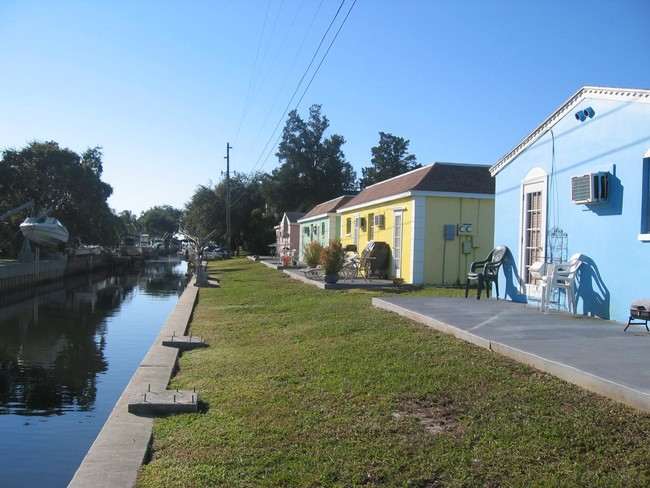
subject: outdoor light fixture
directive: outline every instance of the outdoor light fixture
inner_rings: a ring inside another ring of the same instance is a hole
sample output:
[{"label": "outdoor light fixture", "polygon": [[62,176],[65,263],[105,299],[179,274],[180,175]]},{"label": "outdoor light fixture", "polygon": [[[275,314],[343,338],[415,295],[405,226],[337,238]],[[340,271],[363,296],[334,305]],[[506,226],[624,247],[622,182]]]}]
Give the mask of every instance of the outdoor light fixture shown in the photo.
[{"label": "outdoor light fixture", "polygon": [[585,121],[588,118],[592,118],[595,114],[595,112],[592,107],[587,107],[586,109],[582,110],[579,111],[575,113],[575,118],[581,122]]}]

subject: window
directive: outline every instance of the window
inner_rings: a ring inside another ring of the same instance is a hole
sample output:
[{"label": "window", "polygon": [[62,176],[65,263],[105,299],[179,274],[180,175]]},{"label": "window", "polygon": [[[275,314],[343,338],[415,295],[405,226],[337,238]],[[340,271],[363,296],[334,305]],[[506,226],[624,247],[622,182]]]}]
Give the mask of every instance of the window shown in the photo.
[{"label": "window", "polygon": [[350,235],[352,231],[352,220],[350,217],[346,219],[346,231],[345,229],[346,235]]},{"label": "window", "polygon": [[370,241],[374,240],[374,215],[375,214],[372,213],[368,214],[368,241]]},{"label": "window", "polygon": [[520,231],[522,246],[520,253],[522,275],[525,283],[532,284],[533,279],[527,271],[534,262],[545,260],[546,240],[546,201],[547,183],[546,174],[535,167],[528,175],[522,186],[521,227]]}]

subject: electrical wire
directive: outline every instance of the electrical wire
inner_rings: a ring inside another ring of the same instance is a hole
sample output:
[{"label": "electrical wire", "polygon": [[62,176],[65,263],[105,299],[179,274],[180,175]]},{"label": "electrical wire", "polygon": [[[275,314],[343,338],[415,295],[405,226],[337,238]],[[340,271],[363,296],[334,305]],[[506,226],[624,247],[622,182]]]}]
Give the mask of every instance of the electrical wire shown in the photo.
[{"label": "electrical wire", "polygon": [[268,0],[263,26],[261,31],[255,58],[253,65],[253,70],[250,77],[248,89],[243,109],[238,128],[236,133],[235,140],[236,141],[239,135],[246,113],[247,113],[251,97],[253,86],[253,81],[255,78],[255,73],[257,69],[257,65],[261,48],[262,42],[266,28],[267,21],[271,3],[271,0]]},{"label": "electrical wire", "polygon": [[[277,91],[272,104],[263,120],[259,130],[252,142],[251,146],[255,145],[275,108],[276,105],[285,86],[291,72],[292,72],[298,58],[311,31],[320,10],[324,1],[325,0],[321,0],[314,14],[297,51],[288,70],[280,86]],[[283,46],[289,33],[292,30],[298,17],[298,15],[304,4],[304,0],[303,2],[295,15],[290,28],[287,30],[287,34],[282,44]],[[277,50],[279,55],[281,49]]]},{"label": "electrical wire", "polygon": [[[256,162],[251,172],[254,172],[256,167],[260,162],[264,154],[278,130],[290,108],[303,82],[315,60],[326,38],[341,10],[346,0],[342,0],[338,8],[327,29],[321,38],[321,40],[312,57],[309,64],[305,70],[294,91],[275,127],[273,131]],[[273,149],[277,144],[281,136],[281,134],[276,140],[260,167],[263,167],[267,161]],[[303,97],[306,92],[306,88],[303,93]],[[330,49],[333,42],[335,37],[330,45]],[[295,108],[297,108],[299,104],[297,104]],[[329,47],[327,51],[329,53]]]},{"label": "electrical wire", "polygon": [[[342,0],[334,16],[322,38],[309,64],[299,82],[292,96],[268,141],[250,173],[251,177],[256,172],[256,168],[276,133],[279,127],[287,113],[299,89],[314,61],[326,37],[339,14],[346,0]],[[357,0],[354,0],[352,4],[336,32],[313,74],[310,79],[295,107],[297,109],[320,69],[348,18],[355,5]],[[268,160],[273,150],[277,145],[283,134],[279,134],[274,143],[269,150],[260,167],[260,170]],[[243,190],[241,194],[230,205],[236,204],[245,194],[247,190]]]}]

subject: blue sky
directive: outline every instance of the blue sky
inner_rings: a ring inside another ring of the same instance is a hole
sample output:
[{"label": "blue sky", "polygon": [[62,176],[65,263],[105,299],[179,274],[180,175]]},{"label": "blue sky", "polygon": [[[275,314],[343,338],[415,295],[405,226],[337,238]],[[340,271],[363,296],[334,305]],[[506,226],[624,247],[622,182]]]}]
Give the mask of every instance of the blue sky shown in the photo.
[{"label": "blue sky", "polygon": [[345,136],[344,154],[359,174],[369,164],[380,130],[410,140],[410,150],[423,165],[435,161],[493,164],[584,85],[650,89],[650,0],[555,0],[539,1],[491,0],[193,0],[177,1],[157,0],[0,0],[0,148],[22,148],[32,140],[52,140],[81,154],[88,147],[103,146],[104,180],[115,188],[108,204],[117,211],[130,210],[137,214],[159,204],[182,208],[200,185],[214,185],[223,178],[227,142],[231,144],[231,172],[271,171],[278,166],[274,145],[284,126],[286,110],[296,108],[305,119],[310,105],[319,103],[330,122],[330,132]]}]

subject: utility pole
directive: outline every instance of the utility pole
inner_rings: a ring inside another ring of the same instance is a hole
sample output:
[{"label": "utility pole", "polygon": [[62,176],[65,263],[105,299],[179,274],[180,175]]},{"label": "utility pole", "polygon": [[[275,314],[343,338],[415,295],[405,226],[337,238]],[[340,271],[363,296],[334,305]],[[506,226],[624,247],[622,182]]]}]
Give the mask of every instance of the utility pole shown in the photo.
[{"label": "utility pole", "polygon": [[226,177],[226,235],[227,243],[226,250],[228,259],[231,257],[231,235],[230,212],[231,201],[230,188],[229,163],[229,152],[232,148],[227,142],[227,154],[225,158],[227,162]]}]

